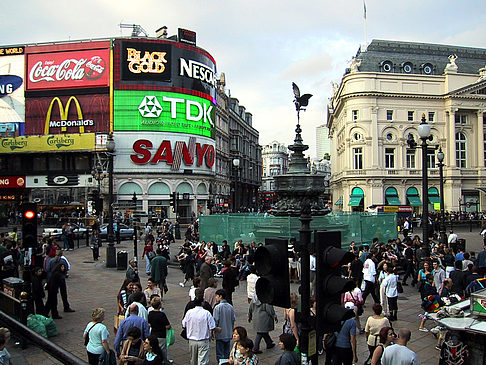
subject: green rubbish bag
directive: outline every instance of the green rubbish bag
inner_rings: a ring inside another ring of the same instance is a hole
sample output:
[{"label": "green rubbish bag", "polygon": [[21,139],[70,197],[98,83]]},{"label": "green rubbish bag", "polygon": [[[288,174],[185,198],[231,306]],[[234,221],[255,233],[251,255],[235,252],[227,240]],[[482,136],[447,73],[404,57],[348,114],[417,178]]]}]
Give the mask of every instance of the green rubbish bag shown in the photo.
[{"label": "green rubbish bag", "polygon": [[43,337],[47,338],[47,332],[44,321],[40,318],[38,317],[44,317],[40,315],[29,315],[27,318],[27,327]]}]

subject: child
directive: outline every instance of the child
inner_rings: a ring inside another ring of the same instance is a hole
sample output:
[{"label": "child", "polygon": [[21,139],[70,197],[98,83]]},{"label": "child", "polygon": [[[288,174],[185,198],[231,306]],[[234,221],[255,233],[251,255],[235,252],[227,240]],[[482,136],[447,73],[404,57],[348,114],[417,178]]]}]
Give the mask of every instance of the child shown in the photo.
[{"label": "child", "polygon": [[242,365],[255,365],[259,364],[259,360],[256,354],[254,354],[252,349],[254,345],[252,340],[248,338],[239,340],[238,349],[243,358]]}]

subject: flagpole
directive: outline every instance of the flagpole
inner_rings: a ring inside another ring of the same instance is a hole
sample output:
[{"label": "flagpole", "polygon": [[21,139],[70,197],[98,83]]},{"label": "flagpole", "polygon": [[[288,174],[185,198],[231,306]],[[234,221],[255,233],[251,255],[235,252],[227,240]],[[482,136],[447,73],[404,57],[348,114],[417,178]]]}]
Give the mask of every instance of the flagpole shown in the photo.
[{"label": "flagpole", "polygon": [[365,0],[363,0],[363,13],[364,21],[363,19],[364,27],[364,47],[363,51],[366,51],[367,47],[367,13],[366,4]]}]

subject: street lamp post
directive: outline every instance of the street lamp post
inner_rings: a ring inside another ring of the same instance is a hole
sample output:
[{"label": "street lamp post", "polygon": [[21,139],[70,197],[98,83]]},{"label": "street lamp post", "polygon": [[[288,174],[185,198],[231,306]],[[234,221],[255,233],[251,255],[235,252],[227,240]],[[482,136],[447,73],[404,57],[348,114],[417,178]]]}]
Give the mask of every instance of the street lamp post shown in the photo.
[{"label": "street lamp post", "polygon": [[428,155],[428,147],[427,140],[430,139],[430,125],[426,121],[425,114],[422,115],[421,123],[418,128],[418,133],[422,142],[421,146],[422,150],[422,184],[423,206],[422,217],[423,239],[423,243],[426,250],[429,249],[429,234],[428,230],[429,226],[428,207],[428,169],[427,165]]},{"label": "street lamp post", "polygon": [[238,187],[239,168],[240,164],[240,159],[238,158],[234,158],[232,161],[235,173],[234,176],[234,191],[233,208],[233,212],[235,212],[237,207]]},{"label": "street lamp post", "polygon": [[444,158],[444,154],[440,146],[437,155],[438,165],[439,169],[440,189],[440,227],[439,231],[440,233],[439,242],[445,244],[447,243],[446,236],[445,218],[444,205],[444,186],[443,171],[444,163],[443,165]]},{"label": "street lamp post", "polygon": [[137,218],[135,217],[135,213],[137,209],[137,196],[135,191],[133,194],[132,202],[133,200],[134,210],[133,216],[132,218],[134,230],[134,241],[133,245],[134,251],[134,257],[136,262],[138,261],[137,244],[138,246],[137,238],[138,240],[137,233],[138,235],[137,228]]},{"label": "street lamp post", "polygon": [[108,178],[109,182],[108,205],[108,230],[107,234],[108,246],[106,252],[106,266],[110,268],[116,267],[116,250],[114,246],[113,204],[114,186],[114,179],[113,174],[114,166],[113,164],[115,148],[115,142],[112,134],[110,134],[107,141],[106,146],[108,158]]}]

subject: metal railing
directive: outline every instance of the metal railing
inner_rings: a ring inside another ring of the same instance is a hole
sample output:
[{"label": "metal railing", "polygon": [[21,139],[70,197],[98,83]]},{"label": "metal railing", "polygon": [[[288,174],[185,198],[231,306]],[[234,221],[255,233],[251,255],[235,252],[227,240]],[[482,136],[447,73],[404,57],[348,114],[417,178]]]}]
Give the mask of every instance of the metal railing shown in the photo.
[{"label": "metal railing", "polygon": [[5,326],[9,328],[11,332],[25,340],[30,342],[52,356],[63,364],[80,365],[86,365],[87,363],[56,344],[52,342],[33,331],[29,328],[6,314],[2,311],[0,311],[0,320]]}]

